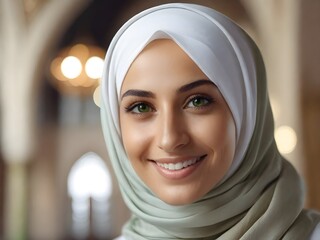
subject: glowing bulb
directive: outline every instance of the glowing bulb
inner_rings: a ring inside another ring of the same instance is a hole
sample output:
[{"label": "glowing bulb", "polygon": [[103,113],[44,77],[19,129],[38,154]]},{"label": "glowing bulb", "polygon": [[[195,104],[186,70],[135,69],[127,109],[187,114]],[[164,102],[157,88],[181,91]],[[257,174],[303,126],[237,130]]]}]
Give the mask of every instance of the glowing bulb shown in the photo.
[{"label": "glowing bulb", "polygon": [[291,127],[287,126],[282,126],[278,128],[277,128],[275,132],[275,139],[280,152],[280,153],[284,154],[288,154],[292,152],[296,146],[297,142],[297,136],[295,132]]},{"label": "glowing bulb", "polygon": [[103,59],[99,57],[95,56],[93,56],[88,59],[85,65],[85,69],[86,73],[89,77],[93,79],[97,79],[101,77],[103,68]]},{"label": "glowing bulb", "polygon": [[78,78],[77,77],[81,75],[82,69],[82,65],[80,61],[77,57],[72,56],[68,56],[62,61],[61,66],[61,70],[64,76],[70,79]]},{"label": "glowing bulb", "polygon": [[94,103],[99,107],[102,105],[100,105],[101,103],[101,97],[100,90],[100,86],[98,86],[95,90],[93,96]]}]

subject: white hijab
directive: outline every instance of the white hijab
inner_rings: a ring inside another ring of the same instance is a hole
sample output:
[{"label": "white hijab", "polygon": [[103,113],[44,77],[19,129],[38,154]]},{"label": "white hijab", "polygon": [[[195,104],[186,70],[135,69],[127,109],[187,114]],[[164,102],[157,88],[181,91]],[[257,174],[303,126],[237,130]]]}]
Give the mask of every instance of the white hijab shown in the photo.
[{"label": "white hijab", "polygon": [[[192,4],[177,4],[161,5],[141,12],[125,23],[112,40],[107,53],[102,81],[102,102],[101,111],[102,123],[108,150],[124,199],[133,214],[131,219],[124,228],[124,235],[129,239],[246,239],[295,239],[304,239],[314,227],[310,218],[302,211],[303,201],[303,189],[298,176],[290,164],[281,157],[277,150],[273,137],[273,121],[267,94],[264,65],[259,52],[252,40],[238,26],[225,16],[209,8]],[[156,39],[169,38],[176,42],[215,84],[225,99],[232,113],[235,122],[237,137],[236,152],[231,168],[221,183],[199,201],[185,206],[171,206],[158,199],[139,178],[134,171],[122,146],[118,115],[120,88],[130,65],[147,44]]]}]

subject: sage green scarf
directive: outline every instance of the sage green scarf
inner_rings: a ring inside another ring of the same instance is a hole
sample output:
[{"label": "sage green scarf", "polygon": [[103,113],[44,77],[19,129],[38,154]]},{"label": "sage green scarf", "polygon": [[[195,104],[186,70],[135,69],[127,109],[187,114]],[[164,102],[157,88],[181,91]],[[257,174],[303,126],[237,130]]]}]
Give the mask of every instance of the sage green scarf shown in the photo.
[{"label": "sage green scarf", "polygon": [[[166,4],[145,11],[133,17],[121,28],[112,41],[107,53],[102,81],[102,97],[101,116],[103,129],[109,155],[125,202],[132,213],[132,217],[123,228],[123,234],[126,239],[226,239],[230,240],[243,239],[265,239],[269,240],[276,239],[300,240],[308,238],[320,219],[317,213],[303,209],[304,190],[300,178],[290,163],[279,154],[273,136],[274,130],[272,114],[268,98],[264,65],[259,51],[249,37],[231,20],[211,9],[197,5],[187,4]],[[195,62],[202,70],[218,87],[229,106],[234,117],[237,130],[237,147],[234,161],[223,181],[200,200],[189,205],[173,206],[166,204],[151,192],[135,173],[125,152],[121,139],[118,116],[118,102],[120,88],[125,75],[133,60],[148,43],[159,38],[169,38],[175,41]]]}]

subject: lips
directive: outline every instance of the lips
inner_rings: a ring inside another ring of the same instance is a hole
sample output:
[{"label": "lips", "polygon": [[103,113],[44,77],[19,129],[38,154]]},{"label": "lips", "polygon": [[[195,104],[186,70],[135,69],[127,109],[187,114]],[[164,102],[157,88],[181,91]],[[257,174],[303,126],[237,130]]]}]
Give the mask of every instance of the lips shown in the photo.
[{"label": "lips", "polygon": [[161,159],[154,161],[152,161],[154,165],[160,174],[164,177],[168,179],[174,180],[183,179],[188,176],[195,172],[198,167],[203,161],[206,157],[208,155],[203,155],[201,156],[196,157],[180,158],[169,158]]}]

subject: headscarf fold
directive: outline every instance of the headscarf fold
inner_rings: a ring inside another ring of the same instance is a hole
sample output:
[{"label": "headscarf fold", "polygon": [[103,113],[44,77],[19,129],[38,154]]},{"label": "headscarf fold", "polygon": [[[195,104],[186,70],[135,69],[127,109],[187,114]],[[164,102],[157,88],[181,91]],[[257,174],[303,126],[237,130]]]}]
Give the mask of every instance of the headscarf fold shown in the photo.
[{"label": "headscarf fold", "polygon": [[[273,136],[274,127],[272,114],[267,93],[266,78],[263,60],[257,47],[244,31],[228,18],[212,9],[200,5],[179,3],[161,5],[144,11],[135,16],[122,26],[113,39],[107,52],[102,80],[102,96],[101,117],[104,134],[110,158],[119,183],[123,198],[132,213],[132,217],[123,228],[123,233],[127,239],[269,239],[307,239],[320,218],[317,214],[303,210],[304,190],[300,179],[293,167],[279,155]],[[218,88],[230,108],[236,127],[236,151],[232,166],[222,181],[200,200],[191,204],[182,206],[171,206],[160,200],[139,178],[132,167],[122,144],[118,115],[120,89],[125,76],[132,62],[149,42],[162,38],[170,39],[180,46]]]}]

